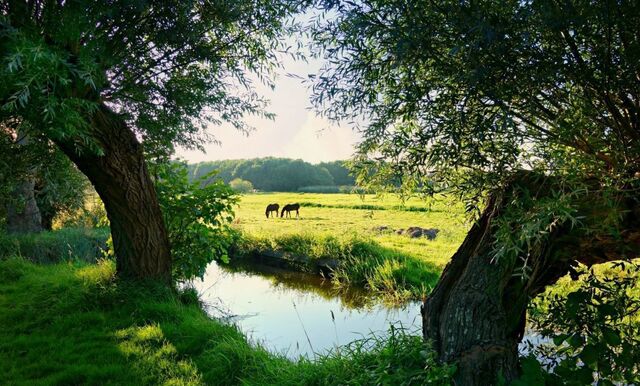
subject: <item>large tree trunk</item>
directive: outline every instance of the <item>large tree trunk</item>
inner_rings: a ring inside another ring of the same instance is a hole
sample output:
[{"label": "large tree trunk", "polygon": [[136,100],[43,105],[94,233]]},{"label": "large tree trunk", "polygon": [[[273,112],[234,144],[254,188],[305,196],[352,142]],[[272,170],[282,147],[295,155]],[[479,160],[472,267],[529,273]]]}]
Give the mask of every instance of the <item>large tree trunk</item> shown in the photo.
[{"label": "large tree trunk", "polygon": [[[13,191],[11,199],[6,206],[7,216],[6,220],[7,224],[6,228],[8,233],[25,233],[38,232],[42,231],[41,222],[41,215],[35,199],[35,194],[34,190],[35,184],[35,168],[30,168],[22,177]],[[29,145],[29,136],[23,132],[18,132],[16,144],[20,147]]]},{"label": "large tree trunk", "polygon": [[[445,269],[437,285],[422,307],[424,338],[431,341],[441,360],[457,363],[456,385],[482,385],[495,384],[500,377],[509,382],[519,376],[518,345],[522,338],[526,324],[526,309],[530,300],[563,275],[572,270],[572,264],[578,261],[589,265],[618,258],[637,256],[640,245],[639,227],[632,212],[629,218],[634,224],[628,224],[631,231],[624,231],[624,240],[612,240],[605,238],[585,240],[582,231],[565,224],[554,229],[543,244],[529,251],[527,264],[530,269],[525,277],[521,275],[522,259],[493,259],[495,235],[495,222],[521,190],[513,187],[524,187],[540,197],[553,191],[548,178],[533,176],[529,173],[520,173],[506,189],[490,197],[481,217],[468,233],[464,241]],[[584,205],[591,210],[595,206]]]},{"label": "large tree trunk", "polygon": [[53,140],[89,179],[104,203],[110,223],[117,264],[117,273],[122,276],[137,278],[157,278],[167,283],[171,282],[171,255],[167,233],[153,183],[150,178],[143,155],[142,147],[135,135],[122,118],[103,105],[99,109],[92,119],[92,136],[101,147],[104,155],[98,155],[86,149],[78,151],[75,143],[58,139]]},{"label": "large tree trunk", "polygon": [[25,233],[38,232],[42,231],[40,213],[34,195],[34,189],[35,181],[33,177],[28,176],[19,183],[13,191],[13,196],[11,201],[6,205],[7,215],[7,233]]}]

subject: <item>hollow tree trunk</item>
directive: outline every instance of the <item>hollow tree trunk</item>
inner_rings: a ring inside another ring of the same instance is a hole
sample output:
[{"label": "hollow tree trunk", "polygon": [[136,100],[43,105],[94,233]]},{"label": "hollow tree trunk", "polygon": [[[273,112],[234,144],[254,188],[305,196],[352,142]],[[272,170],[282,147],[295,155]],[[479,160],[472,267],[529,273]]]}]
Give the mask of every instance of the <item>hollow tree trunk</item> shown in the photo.
[{"label": "hollow tree trunk", "polygon": [[74,142],[57,139],[53,140],[88,178],[103,201],[110,222],[114,248],[116,257],[117,273],[121,276],[137,278],[157,278],[169,284],[171,277],[171,255],[167,233],[153,183],[150,178],[145,162],[141,145],[123,119],[103,105],[92,118],[92,136],[101,146],[104,155],[98,155],[85,149],[78,153]]},{"label": "hollow tree trunk", "polygon": [[545,244],[528,251],[528,265],[531,269],[526,277],[521,276],[522,260],[511,261],[507,259],[493,260],[494,224],[509,203],[514,199],[520,190],[513,188],[522,185],[539,196],[552,192],[549,180],[523,172],[518,175],[509,187],[489,199],[486,207],[477,223],[473,226],[445,269],[438,283],[422,307],[424,338],[431,341],[441,360],[457,363],[456,385],[482,385],[495,384],[500,376],[509,382],[519,375],[518,344],[523,336],[526,323],[526,310],[529,301],[572,269],[572,264],[579,261],[588,265],[633,255],[640,249],[640,232],[635,215],[628,216],[632,222],[624,233],[625,240],[592,239],[586,242],[580,229],[574,229],[567,225],[557,227],[548,237]]}]

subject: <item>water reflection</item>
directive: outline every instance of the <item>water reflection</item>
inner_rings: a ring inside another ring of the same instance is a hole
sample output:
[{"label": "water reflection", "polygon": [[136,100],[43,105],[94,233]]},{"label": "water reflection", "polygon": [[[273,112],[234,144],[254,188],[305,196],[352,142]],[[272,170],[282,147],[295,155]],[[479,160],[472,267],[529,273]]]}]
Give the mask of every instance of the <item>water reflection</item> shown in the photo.
[{"label": "water reflection", "polygon": [[418,301],[394,308],[376,303],[365,291],[356,289],[338,290],[328,281],[314,275],[288,271],[262,265],[240,266],[219,266],[213,262],[208,268],[203,281],[196,281],[194,285],[206,303],[208,311],[212,316],[225,318],[237,324],[243,332],[272,351],[282,353],[293,359],[302,355],[313,359],[314,353],[322,353],[373,333],[384,335],[391,324],[399,323],[406,328],[418,330],[421,322]]}]

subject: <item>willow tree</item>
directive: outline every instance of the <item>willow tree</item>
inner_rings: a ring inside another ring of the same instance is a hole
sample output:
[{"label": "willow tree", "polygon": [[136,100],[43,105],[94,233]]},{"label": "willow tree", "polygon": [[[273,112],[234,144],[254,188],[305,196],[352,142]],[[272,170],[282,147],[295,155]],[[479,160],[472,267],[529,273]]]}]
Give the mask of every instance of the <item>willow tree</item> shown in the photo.
[{"label": "willow tree", "polygon": [[260,1],[220,1],[198,0],[176,1],[115,0],[107,1],[3,0],[0,5],[0,120],[20,126],[27,125],[50,138],[78,167],[89,179],[104,202],[110,222],[119,273],[126,276],[170,279],[171,257],[167,234],[154,189],[145,164],[144,153],[162,156],[170,153],[175,145],[191,148],[200,146],[208,138],[203,131],[206,124],[228,122],[240,129],[247,129],[241,118],[246,114],[265,114],[265,102],[253,90],[249,72],[268,82],[278,61],[277,51],[284,47],[280,38],[291,28],[286,17],[296,10],[294,3],[286,0]]},{"label": "willow tree", "polygon": [[457,384],[485,384],[503,377],[508,381],[518,376],[518,344],[525,331],[527,302],[579,263],[589,264],[640,256],[640,34],[640,3],[624,1],[432,1],[370,0],[350,2],[321,2],[320,7],[332,10],[314,20],[311,33],[327,63],[313,83],[316,104],[329,118],[359,121],[363,138],[353,161],[361,182],[383,185],[391,181],[416,192],[448,191],[464,197],[470,209],[477,209],[476,221],[423,306],[423,331],[443,360],[458,362]]}]

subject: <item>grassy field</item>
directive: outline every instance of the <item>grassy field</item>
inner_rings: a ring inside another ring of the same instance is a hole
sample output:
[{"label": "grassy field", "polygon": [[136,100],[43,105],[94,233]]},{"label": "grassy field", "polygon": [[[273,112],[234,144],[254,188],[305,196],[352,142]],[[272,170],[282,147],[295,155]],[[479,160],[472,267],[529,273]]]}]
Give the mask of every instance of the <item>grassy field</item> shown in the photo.
[{"label": "grassy field", "polygon": [[368,338],[341,349],[340,354],[328,355],[314,362],[302,359],[294,362],[251,344],[237,328],[209,318],[202,309],[193,291],[177,292],[153,282],[129,282],[116,279],[114,262],[105,260],[95,264],[71,262],[38,266],[19,257],[0,261],[0,385],[294,385],[407,384],[447,384],[451,368],[435,364],[433,355],[421,338],[397,332],[385,340]]},{"label": "grassy field", "polygon": [[[338,278],[343,282],[356,282],[393,295],[420,297],[435,283],[440,272],[462,241],[468,228],[462,204],[441,198],[437,200],[425,201],[414,198],[403,203],[399,198],[392,196],[378,197],[373,195],[289,193],[265,193],[244,195],[236,212],[235,226],[252,239],[252,249],[264,248],[294,252],[317,258],[326,257],[349,259]],[[265,207],[271,203],[278,203],[281,207],[287,203],[301,203],[300,218],[265,218]],[[394,230],[414,226],[440,229],[434,241],[423,237],[413,238],[390,231],[380,232],[375,227],[386,226]]]}]

